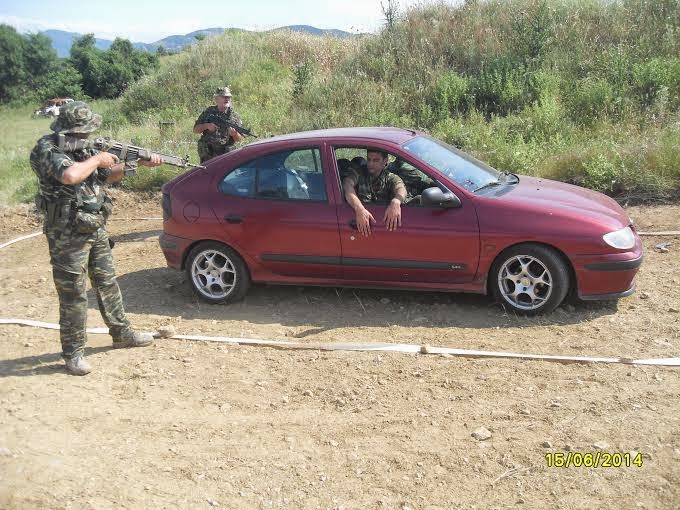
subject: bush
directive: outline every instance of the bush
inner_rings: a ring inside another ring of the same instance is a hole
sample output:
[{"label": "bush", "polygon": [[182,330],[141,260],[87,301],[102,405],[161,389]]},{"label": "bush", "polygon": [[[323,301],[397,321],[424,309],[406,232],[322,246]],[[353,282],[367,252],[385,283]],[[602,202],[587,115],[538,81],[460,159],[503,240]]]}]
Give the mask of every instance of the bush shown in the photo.
[{"label": "bush", "polygon": [[467,78],[452,71],[448,71],[437,76],[434,83],[426,94],[427,102],[431,109],[435,121],[444,119],[452,115],[457,115],[464,114],[469,108],[470,97],[468,94],[470,88],[470,84]]},{"label": "bush", "polygon": [[505,58],[494,62],[487,68],[481,71],[478,75],[471,79],[471,91],[474,96],[476,107],[488,117],[495,115],[505,115],[518,111],[527,103],[526,80],[526,73],[524,67],[517,65]]},{"label": "bush", "polygon": [[578,81],[571,90],[571,94],[567,96],[567,103],[571,119],[576,123],[585,126],[592,126],[597,120],[609,118],[613,112],[614,98],[614,94],[612,86],[606,81],[598,78],[589,78]]}]

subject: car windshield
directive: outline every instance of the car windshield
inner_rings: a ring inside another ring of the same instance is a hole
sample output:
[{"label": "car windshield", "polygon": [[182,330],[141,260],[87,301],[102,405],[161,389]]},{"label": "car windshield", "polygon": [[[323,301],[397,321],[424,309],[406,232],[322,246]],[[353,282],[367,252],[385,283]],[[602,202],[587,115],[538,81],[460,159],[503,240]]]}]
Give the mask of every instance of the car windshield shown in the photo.
[{"label": "car windshield", "polygon": [[496,184],[500,182],[501,173],[481,162],[443,142],[426,136],[420,136],[405,144],[403,148],[417,158],[426,163],[448,177],[462,187],[470,191],[475,191]]}]

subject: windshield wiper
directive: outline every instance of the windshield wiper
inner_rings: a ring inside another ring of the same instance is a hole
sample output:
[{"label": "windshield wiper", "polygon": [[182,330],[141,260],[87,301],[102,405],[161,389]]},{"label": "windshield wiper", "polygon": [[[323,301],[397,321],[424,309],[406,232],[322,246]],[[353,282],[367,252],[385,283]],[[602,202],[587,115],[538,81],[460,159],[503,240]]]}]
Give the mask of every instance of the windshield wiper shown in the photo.
[{"label": "windshield wiper", "polygon": [[485,184],[480,187],[473,190],[473,192],[476,192],[482,190],[486,188],[497,186],[504,184],[499,180],[495,180],[497,181],[492,181]]}]

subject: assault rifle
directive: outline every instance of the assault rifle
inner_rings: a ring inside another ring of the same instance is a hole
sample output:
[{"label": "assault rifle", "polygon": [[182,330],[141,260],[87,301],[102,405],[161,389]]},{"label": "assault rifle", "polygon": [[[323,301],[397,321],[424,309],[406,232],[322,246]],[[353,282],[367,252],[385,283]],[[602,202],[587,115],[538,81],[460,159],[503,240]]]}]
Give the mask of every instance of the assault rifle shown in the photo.
[{"label": "assault rifle", "polygon": [[215,115],[211,114],[206,121],[206,123],[212,122],[217,125],[221,132],[222,130],[226,131],[230,127],[242,135],[247,136],[258,137],[248,129],[229,120],[228,120],[224,114],[219,114]]},{"label": "assault rifle", "polygon": [[58,134],[58,145],[60,149],[69,152],[86,149],[94,149],[111,153],[118,157],[120,161],[124,163],[124,176],[136,175],[139,160],[146,161],[150,161],[153,153],[160,155],[161,163],[183,168],[206,168],[203,166],[189,163],[189,157],[182,158],[177,156],[158,153],[150,149],[136,146],[113,140],[107,137],[100,137],[93,139],[82,139]]}]

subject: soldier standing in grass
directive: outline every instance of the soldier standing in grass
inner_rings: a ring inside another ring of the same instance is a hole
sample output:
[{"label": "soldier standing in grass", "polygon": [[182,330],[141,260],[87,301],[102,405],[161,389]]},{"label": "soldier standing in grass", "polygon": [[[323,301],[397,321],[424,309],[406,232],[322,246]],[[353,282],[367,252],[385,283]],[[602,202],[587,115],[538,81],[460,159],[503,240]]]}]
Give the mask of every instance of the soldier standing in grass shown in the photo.
[{"label": "soldier standing in grass", "polygon": [[203,134],[198,142],[198,152],[201,163],[213,158],[231,151],[235,143],[242,140],[243,136],[231,127],[224,127],[220,125],[220,119],[242,127],[242,122],[238,114],[233,110],[232,95],[228,87],[219,87],[214,95],[215,105],[209,107],[201,113],[195,123],[193,132]]},{"label": "soldier standing in grass", "polygon": [[[86,102],[74,101],[62,107],[59,116],[50,126],[53,134],[42,137],[31,152],[30,163],[39,180],[39,206],[45,215],[44,232],[47,238],[54,281],[59,300],[60,330],[63,357],[68,372],[75,375],[85,375],[91,371],[91,366],[84,358],[88,301],[86,292],[88,275],[96,294],[100,312],[113,339],[113,348],[146,346],[152,343],[152,334],[136,332],[132,329],[124,311],[121,293],[116,280],[108,234],[105,228],[105,223],[112,210],[112,203],[102,188],[103,184],[120,181],[123,177],[123,163],[118,163],[118,158],[110,153],[87,149],[68,152],[59,146],[60,135],[78,138],[86,138],[101,125],[102,117],[92,112]],[[150,161],[138,161],[142,166],[158,166],[162,162],[157,154],[153,154]]]}]

